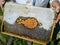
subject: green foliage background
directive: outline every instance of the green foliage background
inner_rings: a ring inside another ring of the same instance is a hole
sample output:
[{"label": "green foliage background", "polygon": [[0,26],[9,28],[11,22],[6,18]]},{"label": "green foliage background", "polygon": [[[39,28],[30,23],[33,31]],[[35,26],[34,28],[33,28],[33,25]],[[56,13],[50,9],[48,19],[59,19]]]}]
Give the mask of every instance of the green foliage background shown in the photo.
[{"label": "green foliage background", "polygon": [[[11,45],[28,45],[28,41],[22,39],[16,38],[12,38],[14,39]],[[7,44],[9,41],[9,40],[11,37],[0,33],[0,45],[7,45]],[[2,10],[0,8],[0,16],[2,16]],[[39,45],[41,44],[34,43],[31,45]],[[52,41],[50,45],[54,45],[54,42],[53,44],[54,41]],[[1,23],[2,23],[0,19],[0,26],[1,28]],[[60,45],[59,43],[58,45]],[[10,42],[11,42],[12,41],[10,41]]]}]

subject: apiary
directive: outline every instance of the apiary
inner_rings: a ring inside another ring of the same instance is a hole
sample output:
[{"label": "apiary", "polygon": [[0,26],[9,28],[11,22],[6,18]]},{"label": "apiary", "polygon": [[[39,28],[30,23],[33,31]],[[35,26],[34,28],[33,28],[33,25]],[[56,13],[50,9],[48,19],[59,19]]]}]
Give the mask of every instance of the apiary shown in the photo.
[{"label": "apiary", "polygon": [[53,9],[49,8],[36,7],[27,5],[25,4],[20,4],[9,2],[5,4],[4,11],[3,21],[2,26],[3,29],[1,31],[2,33],[16,37],[20,38],[31,41],[38,43],[43,42],[50,41],[52,37],[55,24],[54,22],[55,20],[54,21],[55,17],[55,11]]}]

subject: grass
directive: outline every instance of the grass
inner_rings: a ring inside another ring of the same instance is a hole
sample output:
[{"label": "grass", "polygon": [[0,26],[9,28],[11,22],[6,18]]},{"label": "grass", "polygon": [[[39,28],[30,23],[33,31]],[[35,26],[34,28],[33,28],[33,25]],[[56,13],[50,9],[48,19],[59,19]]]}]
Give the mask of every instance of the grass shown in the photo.
[{"label": "grass", "polygon": [[2,16],[2,11],[0,7],[0,16]]},{"label": "grass", "polygon": [[[27,41],[25,40],[20,39],[16,38],[14,38],[13,45],[27,45]],[[12,37],[2,34],[0,34],[0,40],[3,42],[2,45],[7,45],[8,40]],[[1,20],[2,13],[1,8],[0,11],[0,18]],[[54,45],[54,40],[53,42],[52,40],[50,45]],[[39,45],[41,44],[33,43],[33,45]],[[0,25],[1,27],[1,23],[2,23],[0,19]],[[59,44],[57,45],[60,45],[60,41]]]}]

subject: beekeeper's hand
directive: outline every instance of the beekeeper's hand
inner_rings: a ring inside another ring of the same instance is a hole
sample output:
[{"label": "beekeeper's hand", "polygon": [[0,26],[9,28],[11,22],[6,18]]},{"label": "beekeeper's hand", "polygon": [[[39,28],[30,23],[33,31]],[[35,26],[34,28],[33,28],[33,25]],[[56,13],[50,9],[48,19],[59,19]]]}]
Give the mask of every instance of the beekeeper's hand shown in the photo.
[{"label": "beekeeper's hand", "polygon": [[53,1],[50,5],[50,7],[56,9],[56,12],[59,12],[60,8],[60,4],[58,0],[57,1]]},{"label": "beekeeper's hand", "polygon": [[59,12],[57,19],[56,20],[56,24],[60,19],[60,12],[59,14],[60,8],[60,4],[58,0],[54,0],[56,1],[53,1],[50,5],[51,8],[55,9],[58,14]]},{"label": "beekeeper's hand", "polygon": [[0,0],[0,7],[2,7],[5,2],[5,0]]}]

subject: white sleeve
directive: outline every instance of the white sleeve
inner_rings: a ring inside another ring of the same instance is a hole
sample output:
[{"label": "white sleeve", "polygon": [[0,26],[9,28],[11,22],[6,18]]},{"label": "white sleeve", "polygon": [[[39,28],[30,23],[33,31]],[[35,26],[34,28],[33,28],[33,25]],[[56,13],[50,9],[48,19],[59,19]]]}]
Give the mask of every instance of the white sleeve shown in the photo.
[{"label": "white sleeve", "polygon": [[16,0],[17,3],[23,4],[32,5],[33,0]]},{"label": "white sleeve", "polygon": [[[50,0],[50,5],[53,1],[55,0]],[[60,0],[58,0],[59,1],[60,3]]]}]

